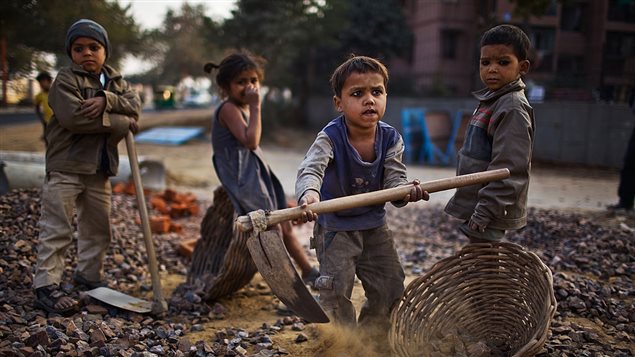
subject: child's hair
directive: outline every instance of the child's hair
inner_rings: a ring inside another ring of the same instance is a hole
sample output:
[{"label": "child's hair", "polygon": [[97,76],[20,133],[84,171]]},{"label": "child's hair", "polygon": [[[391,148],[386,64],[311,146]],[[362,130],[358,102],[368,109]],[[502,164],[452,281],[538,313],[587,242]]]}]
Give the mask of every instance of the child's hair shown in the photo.
[{"label": "child's hair", "polygon": [[378,60],[370,57],[362,56],[357,56],[352,54],[349,59],[336,68],[331,77],[330,82],[334,95],[341,98],[341,92],[347,78],[353,73],[378,73],[384,78],[384,86],[387,87],[388,79],[388,72],[385,66]]},{"label": "child's hair", "polygon": [[35,79],[39,82],[40,82],[43,80],[45,80],[52,81],[52,77],[49,72],[45,71],[41,71],[43,72],[39,72]]},{"label": "child's hair", "polygon": [[231,80],[245,71],[250,70],[255,70],[258,76],[259,81],[263,81],[264,77],[264,73],[263,68],[265,60],[248,52],[238,52],[229,55],[222,60],[218,65],[212,62],[209,62],[204,65],[204,71],[207,73],[211,73],[213,69],[218,69],[218,72],[216,76],[216,83],[222,90],[227,91],[229,88]]},{"label": "child's hair", "polygon": [[512,47],[516,56],[517,56],[520,61],[528,59],[531,43],[525,32],[515,25],[503,24],[491,28],[482,35],[480,43],[480,47],[487,45],[507,45]]}]

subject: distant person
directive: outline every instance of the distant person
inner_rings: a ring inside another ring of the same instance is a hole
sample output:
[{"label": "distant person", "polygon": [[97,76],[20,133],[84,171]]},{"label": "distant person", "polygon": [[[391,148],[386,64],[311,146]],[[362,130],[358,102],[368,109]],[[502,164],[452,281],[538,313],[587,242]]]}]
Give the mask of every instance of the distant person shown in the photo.
[{"label": "distant person", "polygon": [[[635,127],[634,127],[630,137],[626,152],[625,153],[623,167],[620,173],[620,179],[618,189],[618,195],[619,199],[618,203],[608,206],[608,209],[615,212],[633,212],[635,193]],[[635,95],[634,93],[631,108],[635,115]]]},{"label": "distant person", "polygon": [[108,285],[103,278],[103,260],[111,240],[110,214],[111,206],[111,185],[108,177],[117,174],[119,156],[117,145],[130,131],[136,132],[141,106],[139,96],[115,69],[105,64],[111,48],[106,29],[92,20],[83,19],[74,23],[67,31],[65,49],[72,61],[72,66],[61,68],[49,92],[49,101],[54,113],[47,127],[46,178],[42,191],[39,241],[36,268],[33,282],[36,295],[35,306],[49,312],[67,314],[77,311],[77,302],[60,285],[64,269],[64,261],[67,249],[73,241],[73,209],[77,209],[77,265],[72,278],[79,287],[89,289]]},{"label": "distant person", "polygon": [[459,228],[469,239],[472,243],[499,241],[503,238],[507,230],[518,229],[526,225],[527,217],[527,202],[534,134],[534,113],[524,93],[525,85],[520,77],[528,72],[530,65],[528,58],[530,42],[527,36],[520,28],[510,25],[499,25],[487,31],[482,35],[480,43],[480,77],[486,88],[473,93],[480,102],[473,115],[466,130],[464,143],[458,154],[457,176],[481,171],[508,168],[511,174],[510,178],[481,185],[475,185],[459,188],[445,207],[445,212],[465,221]]},{"label": "distant person", "polygon": [[52,78],[49,72],[43,71],[37,75],[36,80],[38,81],[40,88],[40,92],[34,97],[35,112],[43,126],[43,132],[41,138],[46,142],[45,135],[46,127],[48,123],[53,115],[53,111],[49,105],[48,98],[50,88],[52,82]]},{"label": "distant person", "polygon": [[[335,109],[342,114],[331,121],[319,132],[299,168],[296,184],[296,196],[301,207],[326,200],[405,185],[409,183],[402,157],[404,150],[403,140],[397,130],[382,121],[386,108],[388,73],[384,65],[376,59],[363,56],[353,56],[338,67],[331,76],[331,84]],[[404,274],[391,233],[386,223],[384,203],[316,216],[309,209],[301,220],[310,221],[316,219],[313,242],[320,265],[320,276],[315,283],[320,293],[320,304],[335,322],[352,327],[357,325],[356,313],[351,297],[356,275],[361,280],[367,300],[359,314],[359,324],[373,333],[386,334],[390,325],[390,313],[401,297],[404,290]],[[429,199],[429,195],[415,181],[415,185],[401,201],[393,202],[394,206],[401,207],[410,202]]]},{"label": "distant person", "polygon": [[[225,99],[217,108],[212,119],[212,129],[213,165],[222,185],[227,192],[238,215],[244,215],[257,209],[270,210],[282,209],[287,207],[286,197],[280,182],[264,159],[260,144],[262,130],[260,84],[264,77],[264,73],[260,63],[260,59],[246,52],[232,54],[223,59],[219,65],[209,62],[204,67],[205,72],[217,71],[216,82]],[[290,255],[300,267],[303,281],[311,286],[319,274],[317,269],[312,266],[294,233],[290,222],[280,223],[277,229],[281,230],[284,243]]]}]

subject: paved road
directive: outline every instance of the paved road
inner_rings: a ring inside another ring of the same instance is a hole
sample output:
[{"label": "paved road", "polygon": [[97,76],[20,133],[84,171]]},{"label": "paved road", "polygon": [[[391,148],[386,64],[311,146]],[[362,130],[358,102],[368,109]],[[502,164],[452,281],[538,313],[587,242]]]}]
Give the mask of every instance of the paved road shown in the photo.
[{"label": "paved road", "polygon": [[38,122],[39,120],[33,110],[25,111],[4,111],[0,112],[0,126],[7,125],[11,125],[21,123],[25,124],[33,122]]},{"label": "paved road", "polygon": [[[533,167],[531,176],[528,201],[528,206],[541,208],[600,210],[604,210],[608,204],[616,203],[617,198],[617,189],[619,178],[618,172],[614,170],[608,170],[585,168]],[[293,195],[297,169],[303,158],[303,153],[283,149],[276,147],[267,146],[263,148],[266,159],[281,181],[287,195]],[[451,167],[439,167],[408,165],[408,178],[416,178],[422,181],[428,181],[455,176],[455,169]],[[434,204],[445,205],[455,191],[449,190],[432,194],[429,203]]]},{"label": "paved road", "polygon": [[[39,121],[35,113],[33,108],[18,108],[0,109],[0,126],[22,124],[27,124]],[[147,118],[150,120],[157,118],[166,118],[172,116],[183,117],[196,116],[194,117],[200,116],[200,112],[205,112],[208,118],[210,116],[213,110],[212,106],[207,108],[190,108],[176,109],[156,111],[152,109],[143,110],[142,114],[142,118]]]},{"label": "paved road", "polygon": [[[534,165],[529,191],[529,206],[544,208],[602,210],[617,199],[617,189],[619,177],[617,170],[604,170],[588,168],[550,167]],[[191,189],[204,197],[209,197],[218,182],[211,164],[211,146],[207,140],[195,141],[177,147],[145,144],[137,144],[138,154],[161,159],[164,163],[172,178],[178,178],[184,189]],[[296,172],[306,150],[265,144],[263,148],[266,159],[276,174],[281,180],[287,194],[293,196]],[[43,151],[43,145],[39,138],[40,128],[36,121],[29,124],[8,126],[0,131],[0,150]],[[161,125],[209,125],[209,119],[213,109],[171,111],[148,115],[141,123],[148,126]],[[454,168],[409,165],[409,177],[426,181],[455,176]],[[445,191],[431,195],[431,204],[445,204],[454,191]],[[125,144],[120,146],[121,154],[125,156]],[[313,138],[312,134],[307,143],[307,148]],[[292,134],[286,133],[285,136],[291,136],[296,139]]]}]

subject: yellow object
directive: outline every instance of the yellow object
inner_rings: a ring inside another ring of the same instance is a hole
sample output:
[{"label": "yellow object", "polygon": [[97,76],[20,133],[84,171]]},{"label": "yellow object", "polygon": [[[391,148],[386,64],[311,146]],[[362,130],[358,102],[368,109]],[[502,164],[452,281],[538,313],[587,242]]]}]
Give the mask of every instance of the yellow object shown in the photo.
[{"label": "yellow object", "polygon": [[48,92],[41,91],[35,96],[34,101],[35,105],[40,107],[42,111],[44,120],[47,125],[53,115],[53,111],[49,105],[48,102]]}]

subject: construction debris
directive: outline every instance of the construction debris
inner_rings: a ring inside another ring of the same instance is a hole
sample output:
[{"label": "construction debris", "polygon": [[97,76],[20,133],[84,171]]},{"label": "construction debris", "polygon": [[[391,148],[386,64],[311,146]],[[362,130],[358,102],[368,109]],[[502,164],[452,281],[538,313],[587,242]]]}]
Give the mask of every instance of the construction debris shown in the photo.
[{"label": "construction debris", "polygon": [[[171,189],[166,189],[159,193],[144,189],[144,193],[147,197],[151,208],[160,213],[160,215],[155,214],[150,216],[150,220],[151,232],[161,234],[170,232],[179,233],[182,231],[182,226],[172,220],[184,217],[195,216],[200,213],[200,208],[196,196],[189,192],[183,193],[177,192]],[[113,187],[113,193],[118,194],[136,195],[135,186],[131,180],[127,183],[119,183]]]}]

